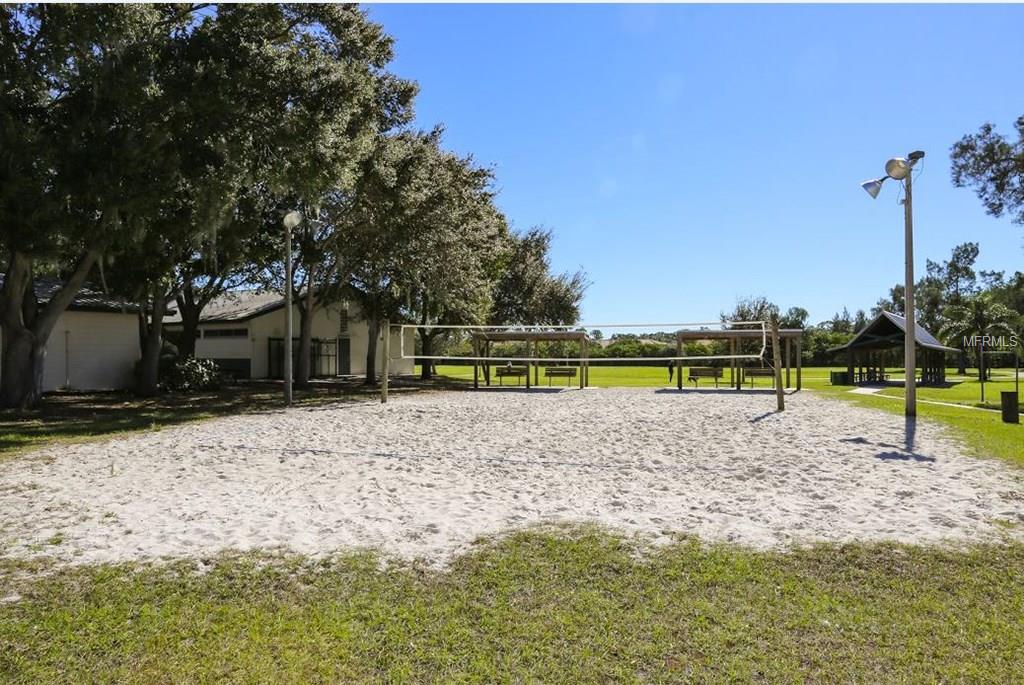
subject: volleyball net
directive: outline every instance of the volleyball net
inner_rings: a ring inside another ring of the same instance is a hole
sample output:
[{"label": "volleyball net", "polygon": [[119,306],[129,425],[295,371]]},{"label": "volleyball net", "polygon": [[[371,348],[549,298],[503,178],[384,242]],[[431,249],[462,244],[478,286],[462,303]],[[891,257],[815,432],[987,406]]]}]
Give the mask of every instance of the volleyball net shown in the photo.
[{"label": "volleyball net", "polygon": [[410,360],[422,364],[512,364],[569,365],[585,363],[589,365],[642,365],[693,362],[714,365],[764,360],[769,340],[769,327],[765,321],[717,321],[713,322],[584,324],[576,325],[512,325],[506,326],[393,324],[389,327],[395,344],[391,358]]}]

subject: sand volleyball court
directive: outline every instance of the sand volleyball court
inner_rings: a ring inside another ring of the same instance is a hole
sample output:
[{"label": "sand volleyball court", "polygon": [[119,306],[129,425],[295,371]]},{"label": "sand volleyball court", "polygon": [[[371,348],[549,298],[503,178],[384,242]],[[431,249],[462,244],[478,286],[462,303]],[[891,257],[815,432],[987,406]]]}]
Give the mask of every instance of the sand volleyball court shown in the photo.
[{"label": "sand volleyball court", "polygon": [[441,392],[394,396],[386,406],[371,402],[231,417],[100,442],[52,448],[0,463],[0,553],[11,556],[52,556],[62,562],[79,563],[210,555],[224,549],[284,548],[311,555],[369,546],[390,554],[442,563],[480,537],[546,521],[596,522],[662,542],[677,532],[764,548],[811,542],[890,539],[905,542],[984,541],[1024,530],[1024,487],[1020,471],[994,460],[970,458],[937,427],[922,421],[910,432],[901,416],[855,407],[806,392],[790,396],[785,414],[773,413],[774,397],[761,393],[659,391],[652,389],[594,389],[553,392]]}]

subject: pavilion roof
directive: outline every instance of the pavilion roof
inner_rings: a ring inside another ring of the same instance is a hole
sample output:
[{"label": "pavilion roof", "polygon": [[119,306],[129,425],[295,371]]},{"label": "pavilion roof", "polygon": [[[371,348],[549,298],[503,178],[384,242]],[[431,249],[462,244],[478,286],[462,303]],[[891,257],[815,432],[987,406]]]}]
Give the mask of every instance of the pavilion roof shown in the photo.
[{"label": "pavilion roof", "polygon": [[[903,345],[906,328],[906,318],[887,311],[883,311],[851,340],[846,344],[828,349],[829,353],[852,349],[889,349]],[[942,345],[936,337],[917,322],[915,329],[915,338],[917,345],[923,348],[941,352],[958,353],[958,349]]]}]

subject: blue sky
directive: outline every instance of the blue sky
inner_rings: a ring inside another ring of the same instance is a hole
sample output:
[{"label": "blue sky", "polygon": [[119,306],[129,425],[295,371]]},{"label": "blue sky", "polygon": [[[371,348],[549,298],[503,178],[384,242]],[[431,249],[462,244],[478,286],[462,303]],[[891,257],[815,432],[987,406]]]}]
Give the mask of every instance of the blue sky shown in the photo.
[{"label": "blue sky", "polygon": [[541,224],[554,230],[553,266],[559,270],[585,269],[593,283],[584,301],[584,323],[713,320],[741,296],[765,295],[783,307],[803,305],[816,323],[844,307],[867,309],[903,275],[902,214],[896,184],[890,182],[874,202],[859,187],[859,182],[882,174],[885,159],[920,148],[928,153],[915,184],[916,269],[923,274],[925,258],[945,259],[955,244],[971,239],[981,243],[980,269],[1024,270],[1024,229],[985,214],[972,190],[953,188],[949,172],[949,147],[987,120],[1006,133],[1024,110],[1023,6],[373,5],[367,10],[396,40],[395,72],[420,83],[416,123],[425,128],[443,122],[447,146],[496,168],[500,205],[517,229]]}]

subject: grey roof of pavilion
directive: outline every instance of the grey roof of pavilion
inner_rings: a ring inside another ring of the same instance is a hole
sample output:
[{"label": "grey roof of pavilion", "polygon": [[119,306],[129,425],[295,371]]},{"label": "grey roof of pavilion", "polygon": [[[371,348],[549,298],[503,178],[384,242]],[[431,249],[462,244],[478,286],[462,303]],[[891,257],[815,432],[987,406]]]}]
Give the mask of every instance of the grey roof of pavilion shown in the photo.
[{"label": "grey roof of pavilion", "polygon": [[[275,291],[265,290],[249,290],[247,291],[230,291],[214,299],[204,307],[200,317],[200,323],[233,323],[245,322],[255,317],[284,307],[284,295]],[[181,323],[180,313],[165,318],[165,323]]]},{"label": "grey roof of pavilion", "polygon": [[492,341],[579,341],[590,338],[585,331],[565,330],[498,330],[478,329],[472,331],[473,337],[479,340]]},{"label": "grey roof of pavilion", "polygon": [[[139,311],[138,305],[107,294],[87,282],[80,290],[67,309],[74,311],[87,311],[129,313],[135,313]],[[41,305],[47,304],[63,285],[63,281],[59,279],[50,277],[35,277],[34,282],[34,290],[37,301]],[[0,288],[4,280],[4,274],[0,273]]]},{"label": "grey roof of pavilion", "polygon": [[[827,352],[836,352],[848,349],[886,349],[902,345],[906,330],[906,318],[887,311],[882,311],[852,339],[846,344],[830,348]],[[915,338],[917,345],[923,348],[941,352],[960,353],[959,349],[942,345],[931,333],[918,323],[915,327]]]}]

